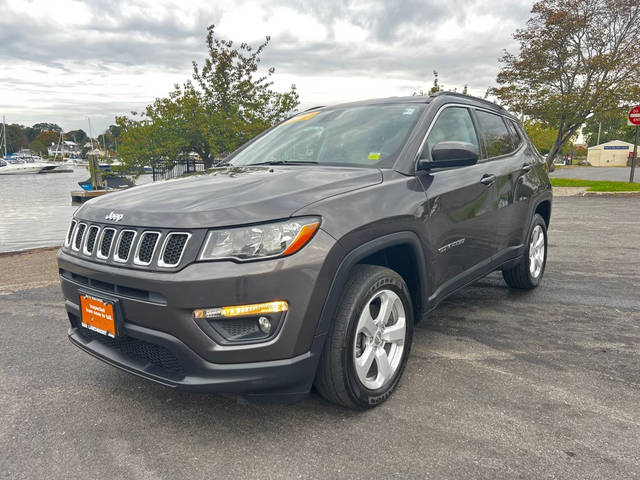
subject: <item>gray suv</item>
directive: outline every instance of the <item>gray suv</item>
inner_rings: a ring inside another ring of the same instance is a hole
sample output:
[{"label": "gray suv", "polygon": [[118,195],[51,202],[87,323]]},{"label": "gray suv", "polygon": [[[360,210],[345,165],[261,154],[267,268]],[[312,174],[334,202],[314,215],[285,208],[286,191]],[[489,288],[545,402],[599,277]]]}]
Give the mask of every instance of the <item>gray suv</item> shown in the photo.
[{"label": "gray suv", "polygon": [[398,383],[407,362],[415,323],[452,293],[495,270],[501,270],[508,286],[524,289],[536,288],[544,273],[552,195],[546,166],[515,117],[488,101],[450,92],[424,97],[390,98],[312,109],[295,116],[253,139],[215,168],[198,175],[135,188],[94,199],[77,210],[57,259],[70,324],[69,337],[73,344],[106,363],[158,383],[183,390],[236,393],[253,400],[286,401],[306,395],[313,386],[325,399],[352,408],[369,408],[387,399]]}]

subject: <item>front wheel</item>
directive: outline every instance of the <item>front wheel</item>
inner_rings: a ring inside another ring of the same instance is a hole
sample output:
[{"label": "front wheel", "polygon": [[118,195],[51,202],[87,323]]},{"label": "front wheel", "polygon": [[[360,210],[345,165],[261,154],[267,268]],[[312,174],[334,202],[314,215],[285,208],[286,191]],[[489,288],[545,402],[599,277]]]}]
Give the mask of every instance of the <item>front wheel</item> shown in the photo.
[{"label": "front wheel", "polygon": [[503,278],[510,287],[521,289],[532,289],[538,286],[545,270],[547,254],[547,235],[546,224],[544,220],[539,214],[535,214],[528,232],[528,237],[527,250],[518,264],[511,268],[507,269],[503,269]]},{"label": "front wheel", "polygon": [[351,408],[360,409],[370,408],[386,400],[396,387],[405,367],[409,353],[413,334],[413,313],[409,291],[402,277],[388,268],[371,265],[359,265],[354,268],[338,308],[335,320],[326,342],[314,384],[318,392],[329,401]]}]

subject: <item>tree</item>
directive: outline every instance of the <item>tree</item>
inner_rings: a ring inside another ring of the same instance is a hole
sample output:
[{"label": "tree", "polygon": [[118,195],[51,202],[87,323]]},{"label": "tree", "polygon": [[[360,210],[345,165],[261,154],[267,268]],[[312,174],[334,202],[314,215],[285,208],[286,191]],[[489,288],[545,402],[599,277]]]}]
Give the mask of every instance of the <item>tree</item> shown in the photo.
[{"label": "tree", "polygon": [[38,123],[34,125],[33,125],[32,129],[37,132],[50,131],[58,133],[62,132],[62,128],[56,124],[54,123],[48,123],[44,122],[42,123]]},{"label": "tree", "polygon": [[[444,88],[439,82],[439,75],[437,71],[433,70],[434,78],[432,87],[426,92],[421,89],[418,91],[414,91],[412,95],[415,96],[427,96],[444,90]],[[467,88],[465,84],[465,90]]]},{"label": "tree", "polygon": [[32,151],[41,155],[44,155],[48,152],[47,147],[42,141],[37,138],[36,138],[29,144],[28,148],[32,150]]},{"label": "tree", "polygon": [[506,52],[500,61],[504,65],[497,77],[498,88],[492,88],[492,93],[512,110],[557,129],[556,138],[547,156],[547,162],[551,163],[556,154],[566,145],[584,123],[589,114],[609,110],[640,97],[637,80],[640,76],[640,50],[637,46],[637,40],[640,35],[640,3],[636,0],[540,0],[535,3],[526,28],[517,30],[513,37],[521,43],[518,55]]},{"label": "tree", "polygon": [[[552,128],[538,121],[528,120],[523,123],[525,131],[540,153],[547,154],[553,147],[555,140],[557,137],[557,129]],[[568,143],[559,151],[562,153],[568,153],[572,148],[572,144]]]},{"label": "tree", "polygon": [[208,167],[217,159],[229,153],[262,131],[283,120],[293,112],[300,102],[294,84],[288,92],[280,93],[273,90],[273,83],[270,79],[274,72],[273,66],[260,74],[259,70],[260,56],[270,41],[269,37],[256,48],[244,43],[235,48],[232,41],[216,39],[213,25],[208,28],[206,40],[208,55],[202,66],[193,62],[193,80],[181,85],[176,85],[168,97],[156,99],[141,115],[134,113],[129,117],[123,116],[116,118],[116,124],[121,130],[118,152],[122,162],[131,167],[138,167],[165,161],[170,162],[191,152],[197,152]]},{"label": "tree", "polygon": [[604,143],[613,140],[621,140],[633,143],[635,139],[635,127],[627,126],[627,115],[630,107],[623,107],[625,108],[616,109],[600,113],[587,120],[585,125],[582,130],[583,136],[585,137],[588,147],[598,144],[598,131],[600,127],[600,143]]},{"label": "tree", "polygon": [[50,146],[52,144],[57,144],[59,138],[59,134],[53,131],[47,130],[42,130],[36,137],[33,142],[39,142],[46,147]]},{"label": "tree", "polygon": [[23,148],[27,148],[29,144],[29,140],[25,133],[25,129],[23,126],[16,124],[6,125],[7,152],[12,153],[16,152]]},{"label": "tree", "polygon": [[557,137],[557,130],[549,127],[538,121],[528,120],[523,123],[524,128],[528,136],[537,148],[539,152],[546,155],[553,147],[555,140]]},{"label": "tree", "polygon": [[81,145],[83,145],[88,139],[88,137],[85,131],[81,129],[77,129],[79,130],[73,130],[68,132],[64,135],[67,140],[72,141]]}]

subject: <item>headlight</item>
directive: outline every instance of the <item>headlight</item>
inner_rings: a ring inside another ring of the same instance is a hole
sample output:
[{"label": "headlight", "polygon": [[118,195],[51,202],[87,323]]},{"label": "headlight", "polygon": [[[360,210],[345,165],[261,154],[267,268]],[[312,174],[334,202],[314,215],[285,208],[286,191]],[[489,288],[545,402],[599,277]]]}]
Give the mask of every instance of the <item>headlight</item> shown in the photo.
[{"label": "headlight", "polygon": [[305,217],[282,222],[227,229],[218,229],[209,231],[198,260],[212,260],[227,259],[248,260],[290,255],[301,249],[313,236],[321,223],[318,218]]}]

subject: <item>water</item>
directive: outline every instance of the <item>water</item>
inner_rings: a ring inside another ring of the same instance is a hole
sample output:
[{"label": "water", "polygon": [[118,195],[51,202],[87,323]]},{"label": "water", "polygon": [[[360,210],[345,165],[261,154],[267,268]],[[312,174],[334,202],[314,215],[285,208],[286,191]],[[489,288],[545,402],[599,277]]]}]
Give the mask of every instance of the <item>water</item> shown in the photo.
[{"label": "water", "polygon": [[[15,251],[46,246],[57,246],[61,245],[74,212],[79,206],[72,206],[70,194],[71,190],[81,190],[77,182],[85,180],[90,176],[85,168],[75,168],[73,172],[67,173],[16,175],[0,175],[0,252]],[[136,183],[146,183],[150,179],[141,177]]]}]

